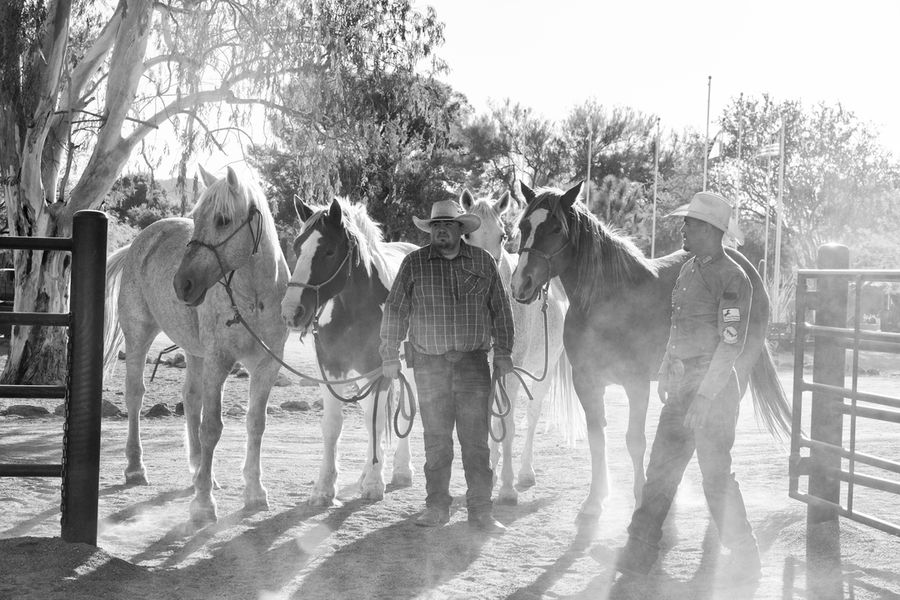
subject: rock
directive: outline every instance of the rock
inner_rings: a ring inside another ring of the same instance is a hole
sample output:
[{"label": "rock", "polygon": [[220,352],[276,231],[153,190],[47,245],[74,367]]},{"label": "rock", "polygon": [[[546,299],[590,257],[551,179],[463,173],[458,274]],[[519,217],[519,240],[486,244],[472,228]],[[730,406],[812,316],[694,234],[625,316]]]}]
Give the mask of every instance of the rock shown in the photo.
[{"label": "rock", "polygon": [[243,369],[243,365],[238,361],[239,362],[235,362],[230,372],[231,376],[236,374]]},{"label": "rock", "polygon": [[241,404],[237,404],[230,407],[225,413],[230,416],[234,416],[238,417],[246,415],[246,409]]},{"label": "rock", "polygon": [[174,414],[177,416],[183,416],[184,414],[184,407],[183,402],[178,402],[177,404],[176,402]]},{"label": "rock", "polygon": [[321,410],[323,407],[322,401],[323,400],[319,399],[314,401],[313,405],[312,405],[314,409]]},{"label": "rock", "polygon": [[150,408],[145,414],[145,417],[150,418],[167,417],[172,416],[172,412],[168,405],[164,403],[158,403]]},{"label": "rock", "polygon": [[248,371],[242,367],[235,373],[235,378],[248,378],[250,375]]},{"label": "rock", "polygon": [[168,363],[171,366],[177,368],[186,368],[186,364],[185,357],[183,353],[176,353]]},{"label": "rock", "polygon": [[292,411],[306,411],[310,410],[310,406],[308,402],[304,400],[298,401],[294,400],[283,402],[280,406],[283,410]]},{"label": "rock", "polygon": [[270,415],[277,414],[281,412],[282,412],[280,408],[275,406],[267,406],[266,412]]},{"label": "rock", "polygon": [[119,350],[118,353],[118,359],[121,360],[125,360],[126,358],[126,352],[123,350]]},{"label": "rock", "polygon": [[55,407],[53,414],[57,416],[65,417],[65,403],[61,403]]},{"label": "rock", "polygon": [[49,410],[41,406],[27,405],[12,405],[8,409],[2,413],[7,416],[19,416],[27,418],[38,418],[48,416],[50,415]]},{"label": "rock", "polygon": [[289,377],[284,374],[279,372],[273,385],[277,387],[287,387],[293,385],[293,381]]},{"label": "rock", "polygon": [[101,408],[101,417],[119,417],[124,416],[124,413],[120,410],[118,406],[107,400],[103,400]]}]

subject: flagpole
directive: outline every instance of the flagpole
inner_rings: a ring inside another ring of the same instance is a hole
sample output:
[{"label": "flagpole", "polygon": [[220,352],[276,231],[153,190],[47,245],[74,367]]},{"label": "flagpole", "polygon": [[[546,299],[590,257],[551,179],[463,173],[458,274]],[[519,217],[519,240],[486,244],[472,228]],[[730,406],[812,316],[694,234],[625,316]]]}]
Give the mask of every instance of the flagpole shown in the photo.
[{"label": "flagpole", "polygon": [[711,90],[711,76],[708,76],[708,97],[707,102],[706,125],[705,142],[703,156],[704,154],[703,165],[703,183],[702,190],[706,192],[707,186],[707,171],[709,147],[709,130],[710,112]]},{"label": "flagpole", "polygon": [[739,228],[742,176],[742,122],[743,94],[741,92],[738,105],[737,152],[737,168],[738,166],[736,195],[734,205],[734,216],[736,227]]},{"label": "flagpole", "polygon": [[779,144],[780,165],[778,198],[776,208],[776,224],[774,257],[774,278],[773,301],[775,322],[781,322],[780,289],[780,266],[781,244],[783,201],[784,174],[785,170],[785,155],[784,151],[785,137],[785,125],[783,116],[782,114]]},{"label": "flagpole", "polygon": [[589,134],[587,154],[586,184],[586,200],[585,204],[590,208],[590,198],[591,166],[592,144],[593,133],[591,124],[589,128]]},{"label": "flagpole", "polygon": [[651,240],[651,258],[655,258],[655,246],[656,228],[657,206],[658,176],[659,146],[660,117],[656,118],[656,135],[654,147],[654,172],[653,195],[652,225]]},{"label": "flagpole", "polygon": [[762,274],[764,283],[768,286],[768,267],[770,216],[770,200],[768,194],[770,188],[768,184],[769,180],[769,174],[771,170],[771,157],[767,158],[766,178],[765,213],[764,247],[763,273]]}]

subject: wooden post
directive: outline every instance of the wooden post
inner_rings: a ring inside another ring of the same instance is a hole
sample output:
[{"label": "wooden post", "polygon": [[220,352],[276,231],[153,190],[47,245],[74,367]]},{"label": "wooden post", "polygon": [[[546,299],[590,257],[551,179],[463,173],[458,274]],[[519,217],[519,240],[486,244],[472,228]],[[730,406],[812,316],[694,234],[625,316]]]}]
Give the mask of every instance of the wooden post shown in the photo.
[{"label": "wooden post", "polygon": [[[807,511],[807,582],[815,597],[831,598],[841,590],[840,543],[838,513],[833,507],[809,505]],[[839,395],[816,391],[812,395],[810,419],[810,438],[841,448],[843,416],[841,409],[843,398]],[[817,279],[815,313],[815,325],[846,328],[849,284],[849,278],[822,277]],[[837,474],[841,467],[841,456],[837,453],[811,449],[808,494],[839,505],[841,484]],[[844,388],[845,372],[845,343],[832,338],[818,337],[815,341],[813,356],[813,382]],[[817,262],[818,269],[849,269],[849,247],[837,244],[827,244],[819,248]]]},{"label": "wooden post", "polygon": [[107,244],[107,218],[104,212],[84,210],[76,213],[73,220],[73,238],[70,312],[71,316],[69,354],[69,380],[68,405],[64,446],[61,518],[62,539],[68,542],[78,542],[96,545],[97,538],[101,420],[106,248]]}]

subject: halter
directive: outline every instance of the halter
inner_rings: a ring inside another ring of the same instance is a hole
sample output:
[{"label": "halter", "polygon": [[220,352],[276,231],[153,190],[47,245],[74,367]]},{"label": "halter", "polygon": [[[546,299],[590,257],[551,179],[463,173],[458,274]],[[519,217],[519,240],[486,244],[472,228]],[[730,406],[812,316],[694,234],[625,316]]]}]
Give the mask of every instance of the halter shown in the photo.
[{"label": "halter", "polygon": [[531,247],[519,248],[519,254],[520,256],[526,253],[530,252],[547,261],[548,265],[548,273],[552,273],[552,259],[556,257],[570,245],[570,239],[567,237],[564,243],[556,250],[549,254],[541,250]]},{"label": "halter", "polygon": [[[355,242],[351,235],[347,237],[348,245],[348,250],[343,259],[331,276],[324,281],[316,284],[288,281],[288,288],[293,287],[304,289],[310,289],[315,292],[314,321],[313,332],[317,333],[319,317],[325,305],[320,305],[320,297],[319,295],[320,289],[335,280],[348,262],[353,253],[355,246]],[[351,274],[351,269],[348,268],[346,277],[349,279]]]},{"label": "halter", "polygon": [[252,220],[254,215],[258,215],[261,221],[262,216],[259,210],[255,205],[251,205],[249,209],[247,218],[229,235],[223,240],[216,244],[211,244],[198,240],[191,239],[185,246],[189,248],[194,245],[206,248],[212,251],[218,262],[223,279],[230,281],[230,277],[233,276],[234,270],[226,271],[223,261],[217,249],[226,244],[246,226],[250,229],[250,234],[253,241],[253,248],[251,255],[256,254],[260,245],[262,234],[262,223],[260,223],[255,235],[252,228]]}]

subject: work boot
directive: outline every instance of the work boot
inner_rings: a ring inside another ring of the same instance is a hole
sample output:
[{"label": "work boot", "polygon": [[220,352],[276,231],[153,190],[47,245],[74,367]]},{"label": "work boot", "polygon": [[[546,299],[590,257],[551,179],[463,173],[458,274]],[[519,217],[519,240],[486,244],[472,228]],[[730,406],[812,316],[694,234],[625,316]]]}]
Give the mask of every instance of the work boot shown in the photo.
[{"label": "work boot", "polygon": [[415,525],[423,527],[436,527],[441,526],[449,522],[449,510],[440,508],[433,506],[427,506],[425,509],[414,521]]},{"label": "work boot", "polygon": [[625,546],[620,550],[615,565],[615,570],[625,575],[643,577],[649,573],[657,559],[658,555],[658,548],[634,537],[629,538]]},{"label": "work boot", "polygon": [[493,517],[491,513],[479,513],[481,514],[471,515],[468,518],[468,523],[470,528],[475,529],[484,533],[497,535],[505,533],[507,529],[504,525],[495,519]]},{"label": "work boot", "polygon": [[761,562],[758,547],[754,539],[752,542],[733,548],[717,572],[717,586],[737,586],[757,582],[761,576]]}]

